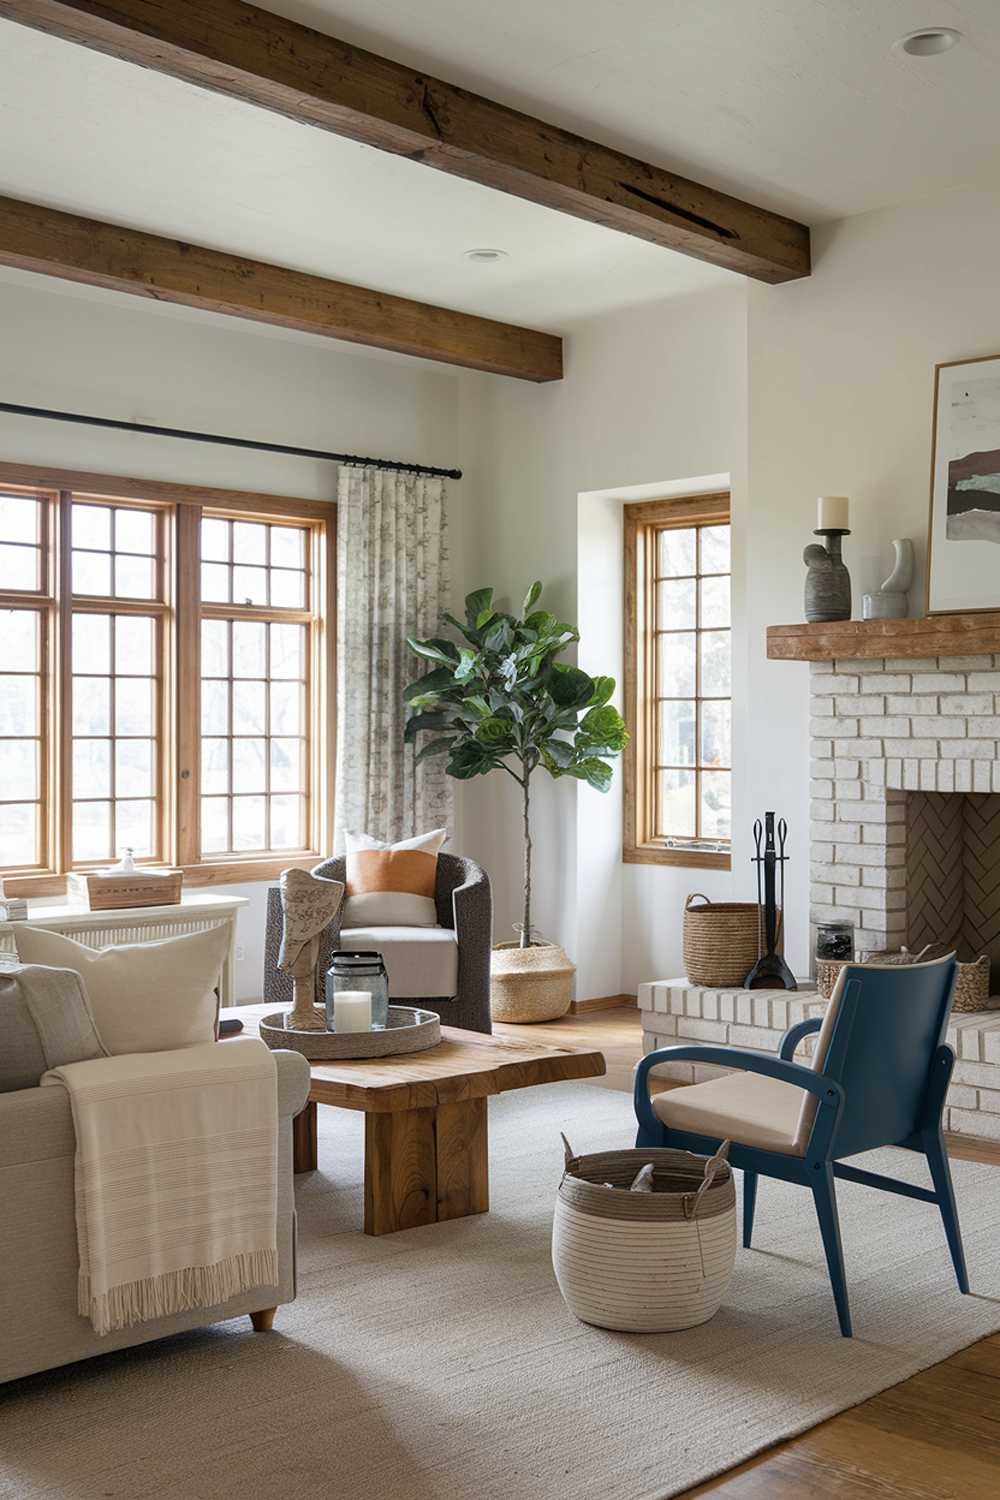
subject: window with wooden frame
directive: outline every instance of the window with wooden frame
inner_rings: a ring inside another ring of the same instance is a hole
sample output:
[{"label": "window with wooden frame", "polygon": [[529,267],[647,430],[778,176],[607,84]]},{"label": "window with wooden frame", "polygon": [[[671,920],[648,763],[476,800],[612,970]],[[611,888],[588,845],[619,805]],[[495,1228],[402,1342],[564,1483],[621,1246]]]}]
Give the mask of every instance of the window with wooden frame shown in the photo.
[{"label": "window with wooden frame", "polygon": [[731,698],[730,503],[728,493],[629,504],[625,508],[625,708],[630,741],[625,760],[625,861],[729,869],[731,861]]},{"label": "window with wooden frame", "polygon": [[312,864],[332,847],[334,507],[315,502],[14,466],[0,466],[0,866],[9,895],[61,893],[68,871],[106,865],[128,846],[140,863],[181,865],[190,884],[271,878],[290,864]]}]

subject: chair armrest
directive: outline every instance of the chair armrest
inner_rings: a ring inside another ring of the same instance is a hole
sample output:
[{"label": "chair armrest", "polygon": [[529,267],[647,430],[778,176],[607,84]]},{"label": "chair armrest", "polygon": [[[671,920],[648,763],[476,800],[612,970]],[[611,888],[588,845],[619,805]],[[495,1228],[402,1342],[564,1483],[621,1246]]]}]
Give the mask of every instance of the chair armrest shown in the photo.
[{"label": "chair armrest", "polygon": [[293,1050],[276,1049],[274,1053],[277,1075],[277,1098],[279,1118],[294,1117],[304,1108],[310,1087],[310,1067],[307,1059],[300,1053]]},{"label": "chair armrest", "polygon": [[492,906],[490,882],[484,871],[477,871],[452,891],[452,903],[454,927],[460,943],[466,938],[474,939],[478,936],[489,948],[492,938]]},{"label": "chair armrest", "polygon": [[636,1069],[634,1098],[636,1114],[641,1124],[651,1130],[656,1128],[657,1121],[651,1108],[647,1080],[650,1069],[663,1061],[690,1061],[760,1074],[794,1085],[816,1096],[819,1104],[833,1104],[839,1110],[845,1096],[840,1084],[808,1067],[771,1055],[721,1046],[679,1045],[660,1049],[644,1056]]},{"label": "chair armrest", "polygon": [[787,1029],[782,1038],[779,1048],[778,1055],[780,1059],[788,1061],[793,1060],[796,1049],[800,1041],[810,1034],[817,1033],[822,1027],[822,1017],[814,1017],[805,1020]]}]

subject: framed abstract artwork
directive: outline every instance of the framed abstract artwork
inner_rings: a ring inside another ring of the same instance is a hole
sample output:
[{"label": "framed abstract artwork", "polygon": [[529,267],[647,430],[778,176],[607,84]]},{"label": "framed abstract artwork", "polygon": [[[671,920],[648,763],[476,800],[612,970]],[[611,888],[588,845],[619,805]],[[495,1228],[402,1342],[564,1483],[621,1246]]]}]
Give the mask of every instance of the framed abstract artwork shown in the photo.
[{"label": "framed abstract artwork", "polygon": [[928,554],[928,614],[1000,609],[1000,355],[936,365]]}]

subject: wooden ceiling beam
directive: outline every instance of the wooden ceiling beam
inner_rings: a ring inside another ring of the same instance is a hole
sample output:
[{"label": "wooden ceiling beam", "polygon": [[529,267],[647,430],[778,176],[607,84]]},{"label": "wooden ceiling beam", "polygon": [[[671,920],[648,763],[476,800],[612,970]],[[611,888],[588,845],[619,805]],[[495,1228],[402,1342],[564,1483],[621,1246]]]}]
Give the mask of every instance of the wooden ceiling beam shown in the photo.
[{"label": "wooden ceiling beam", "polygon": [[0,196],[0,264],[55,277],[464,367],[539,382],[558,380],[562,374],[562,343],[559,337],[126,228]]},{"label": "wooden ceiling beam", "polygon": [[808,276],[810,269],[809,231],[806,226],[238,0],[97,0],[0,0],[0,16],[296,120],[770,283]]}]

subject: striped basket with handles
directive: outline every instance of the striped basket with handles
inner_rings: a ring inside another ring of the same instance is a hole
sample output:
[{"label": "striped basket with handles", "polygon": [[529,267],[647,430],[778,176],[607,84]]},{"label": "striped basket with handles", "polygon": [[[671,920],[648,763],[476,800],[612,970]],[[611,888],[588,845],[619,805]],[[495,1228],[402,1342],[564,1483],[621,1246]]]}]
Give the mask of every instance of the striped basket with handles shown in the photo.
[{"label": "striped basket with handles", "polygon": [[[554,1214],[552,1256],[556,1279],[568,1307],[581,1321],[615,1331],[658,1332],[678,1330],[705,1322],[717,1312],[730,1283],[736,1255],[736,1214],[733,1176],[727,1160],[728,1141],[711,1159],[670,1148],[632,1149],[576,1156],[563,1136],[566,1159]],[[652,1164],[652,1192],[627,1191],[641,1168]]]}]

